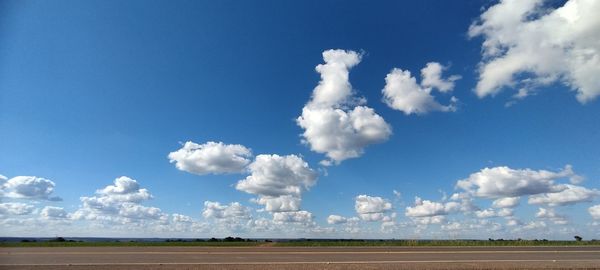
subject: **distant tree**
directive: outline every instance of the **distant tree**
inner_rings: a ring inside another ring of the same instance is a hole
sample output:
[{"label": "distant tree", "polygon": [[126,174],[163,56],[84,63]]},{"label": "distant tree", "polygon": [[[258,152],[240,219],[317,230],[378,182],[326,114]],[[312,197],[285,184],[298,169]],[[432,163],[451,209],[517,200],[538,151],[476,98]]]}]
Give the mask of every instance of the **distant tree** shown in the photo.
[{"label": "distant tree", "polygon": [[577,235],[573,237],[576,239],[574,240],[578,241],[582,241],[584,239],[580,236]]},{"label": "distant tree", "polygon": [[57,237],[51,240],[49,241],[52,242],[66,242],[66,239],[62,237]]}]

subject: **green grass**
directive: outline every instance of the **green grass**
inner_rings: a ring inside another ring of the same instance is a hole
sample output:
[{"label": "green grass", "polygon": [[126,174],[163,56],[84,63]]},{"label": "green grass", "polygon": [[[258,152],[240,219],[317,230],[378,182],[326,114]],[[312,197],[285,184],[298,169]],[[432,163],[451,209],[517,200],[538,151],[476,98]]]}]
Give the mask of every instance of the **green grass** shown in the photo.
[{"label": "green grass", "polygon": [[565,246],[600,246],[600,240],[584,241],[556,241],[534,240],[504,240],[500,241],[476,240],[292,240],[285,242],[276,242],[272,243],[258,242],[223,242],[197,241],[145,242],[141,241],[123,242],[61,242],[49,241],[27,242],[0,242],[0,247],[99,247],[108,246],[112,247],[119,246],[189,246],[212,247],[233,247],[256,246],[268,244],[273,246],[286,247],[314,247],[357,246],[460,246]]},{"label": "green grass", "polygon": [[505,240],[499,241],[477,240],[305,240],[297,240],[299,241],[282,242],[276,243],[275,246],[299,246],[316,247],[339,246],[592,246],[590,245],[600,246],[600,241],[596,240],[592,241],[554,241],[532,240]]},{"label": "green grass", "polygon": [[258,242],[191,242],[193,241],[185,242],[55,242],[39,241],[37,242],[4,242],[0,243],[0,247],[101,247],[105,246],[110,247],[117,247],[121,246],[125,247],[132,246],[200,246],[217,247],[221,246],[225,247],[236,246],[254,246],[262,244]]}]

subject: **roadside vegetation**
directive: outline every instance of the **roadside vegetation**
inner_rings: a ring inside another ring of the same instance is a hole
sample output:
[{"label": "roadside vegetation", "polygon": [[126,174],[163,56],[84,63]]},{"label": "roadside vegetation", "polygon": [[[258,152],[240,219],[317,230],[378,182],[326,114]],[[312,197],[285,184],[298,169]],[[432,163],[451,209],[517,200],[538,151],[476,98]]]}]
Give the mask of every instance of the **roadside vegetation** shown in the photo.
[{"label": "roadside vegetation", "polygon": [[151,241],[145,240],[129,240],[125,241],[121,240],[109,241],[85,241],[68,239],[61,237],[47,240],[38,240],[24,239],[19,242],[13,241],[6,241],[0,242],[0,247],[79,247],[88,246],[92,247],[105,246],[213,246],[217,247],[222,246],[226,247],[231,246],[265,246],[298,247],[323,247],[346,246],[600,246],[600,240],[586,240],[576,237],[574,241],[561,241],[542,239],[527,240],[525,239],[515,239],[461,240],[365,240],[343,239],[312,239],[278,240],[280,241],[246,239],[235,237],[228,237],[221,239],[214,238],[208,239],[168,239]]},{"label": "roadside vegetation", "polygon": [[518,239],[509,240],[499,239],[477,240],[347,240],[343,239],[337,240],[313,240],[308,239],[304,240],[294,240],[286,242],[279,242],[275,244],[278,246],[308,246],[312,247],[341,246],[600,246],[600,240],[595,240],[585,241],[581,240],[577,241],[560,241],[543,239],[541,240],[536,239],[532,240]]},{"label": "roadside vegetation", "polygon": [[152,241],[142,240],[135,240],[93,241],[87,241],[68,239],[60,237],[48,240],[31,240],[27,239],[16,242],[8,241],[0,242],[0,247],[83,247],[87,246],[91,247],[112,246],[254,246],[264,244],[264,241],[260,242],[255,240],[248,239],[244,239],[237,237],[228,237],[221,239],[214,238],[208,239],[168,239]]}]

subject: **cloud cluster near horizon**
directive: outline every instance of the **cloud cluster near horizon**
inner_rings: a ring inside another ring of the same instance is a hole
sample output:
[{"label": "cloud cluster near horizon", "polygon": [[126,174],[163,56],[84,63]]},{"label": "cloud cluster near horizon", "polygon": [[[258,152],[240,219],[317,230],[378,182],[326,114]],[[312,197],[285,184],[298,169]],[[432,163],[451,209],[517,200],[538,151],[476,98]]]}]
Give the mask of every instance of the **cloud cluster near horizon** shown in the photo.
[{"label": "cloud cluster near horizon", "polygon": [[[202,212],[203,220],[176,213],[165,213],[160,208],[146,205],[153,197],[149,191],[141,186],[138,181],[126,176],[116,178],[113,183],[97,190],[93,196],[81,196],[81,205],[74,212],[67,212],[64,208],[47,205],[41,208],[35,204],[16,202],[0,202],[1,226],[19,224],[31,228],[46,226],[61,228],[84,222],[97,230],[117,230],[130,231],[134,227],[145,233],[159,233],[163,235],[225,235],[230,234],[253,235],[266,235],[285,232],[298,237],[313,237],[317,235],[333,235],[348,237],[359,237],[371,234],[371,224],[379,224],[379,235],[393,235],[400,232],[422,236],[428,229],[437,228],[443,232],[466,235],[476,229],[505,236],[532,232],[537,228],[544,228],[556,233],[569,232],[571,217],[559,211],[562,206],[592,202],[600,197],[600,191],[571,183],[581,181],[570,165],[559,171],[516,169],[503,166],[482,169],[456,181],[456,186],[460,191],[440,201],[427,200],[416,197],[414,203],[405,207],[403,212],[398,212],[391,200],[381,197],[362,194],[355,197],[354,205],[356,216],[348,217],[332,214],[323,220],[328,226],[319,226],[313,214],[286,200],[300,199],[303,190],[313,184],[315,173],[297,156],[258,155],[256,159],[265,159],[256,163],[249,176],[239,181],[239,190],[260,196],[254,202],[265,207],[259,210],[234,201],[227,204],[206,200]],[[532,220],[524,221],[514,215],[523,197],[529,197],[528,204],[540,206]],[[594,221],[590,226],[600,225],[600,205],[594,205],[588,208],[589,215]],[[49,201],[42,198],[30,197],[27,201]],[[481,207],[487,200],[489,208]],[[271,215],[270,219],[264,217],[267,213]],[[282,184],[281,179],[289,182]]]}]

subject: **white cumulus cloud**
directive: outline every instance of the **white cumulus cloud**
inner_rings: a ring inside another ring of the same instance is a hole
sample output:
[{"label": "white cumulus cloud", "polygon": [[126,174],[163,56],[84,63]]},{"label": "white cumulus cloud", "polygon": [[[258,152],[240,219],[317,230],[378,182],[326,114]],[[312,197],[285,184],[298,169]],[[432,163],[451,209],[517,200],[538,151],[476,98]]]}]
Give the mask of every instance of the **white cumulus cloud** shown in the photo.
[{"label": "white cumulus cloud", "polygon": [[175,213],[171,215],[172,217],[173,222],[178,223],[189,223],[193,222],[193,219],[189,216],[181,214],[179,214]]},{"label": "white cumulus cloud", "polygon": [[412,217],[413,222],[419,225],[424,225],[439,224],[445,221],[446,219],[446,217],[442,215],[438,216],[430,216],[416,217]]},{"label": "white cumulus cloud", "polygon": [[315,184],[317,180],[317,173],[301,158],[295,155],[280,156],[275,155],[258,155],[255,160],[248,167],[250,175],[236,184],[236,189],[259,196],[256,202],[265,206],[266,210],[271,212],[294,211],[299,210],[301,199],[301,194]]},{"label": "white cumulus cloud", "polygon": [[323,52],[323,58],[326,64],[319,64],[315,70],[321,74],[321,80],[313,92],[311,100],[305,105],[302,111],[302,115],[297,118],[297,124],[304,129],[303,142],[309,145],[312,151],[325,154],[331,160],[326,160],[321,163],[327,165],[334,163],[338,164],[345,159],[358,157],[364,153],[364,148],[371,144],[380,143],[387,140],[392,133],[391,128],[382,117],[376,114],[374,110],[361,104],[364,100],[353,97],[353,90],[349,80],[349,70],[361,61],[361,55],[353,51],[335,50],[328,50]]},{"label": "white cumulus cloud", "polygon": [[550,206],[557,206],[573,204],[581,202],[590,202],[596,198],[600,196],[600,190],[594,189],[589,189],[585,188],[585,187],[567,184],[565,184],[560,186],[565,187],[562,191],[554,193],[549,193],[534,195],[529,197],[528,203],[533,204],[546,204]]},{"label": "white cumulus cloud", "polygon": [[505,87],[519,88],[516,98],[522,98],[530,94],[532,88],[559,82],[576,91],[577,100],[582,103],[588,102],[600,95],[600,45],[600,20],[598,15],[600,11],[600,2],[595,0],[569,0],[561,7],[550,10],[543,0],[503,0],[489,8],[481,15],[480,20],[469,27],[470,37],[482,36],[484,40],[482,47],[483,55],[479,70],[479,79],[475,91],[479,97],[495,95]]},{"label": "white cumulus cloud", "polygon": [[477,197],[490,198],[495,198],[516,197],[524,195],[531,195],[543,193],[550,193],[559,192],[567,188],[563,185],[557,185],[554,181],[558,179],[576,176],[568,165],[564,170],[557,172],[543,170],[519,169],[514,169],[504,166],[499,167],[485,168],[478,172],[471,174],[468,178],[458,181],[456,186]]},{"label": "white cumulus cloud", "polygon": [[47,179],[34,176],[17,176],[7,180],[3,178],[0,182],[0,189],[2,196],[10,198],[31,199],[58,201],[62,200],[60,197],[51,196],[55,187],[55,183],[52,181]]},{"label": "white cumulus cloud", "polygon": [[442,71],[448,68],[436,62],[429,62],[421,71],[422,80],[421,85],[428,88],[434,88],[442,92],[448,92],[453,90],[455,85],[454,81],[461,79],[461,76],[457,75],[452,75],[446,79],[442,78]]},{"label": "white cumulus cloud", "polygon": [[448,215],[448,214],[459,211],[461,208],[461,204],[457,202],[451,202],[443,203],[435,202],[427,200],[423,200],[416,196],[414,206],[406,207],[405,215],[409,217],[428,217]]},{"label": "white cumulus cloud", "polygon": [[520,197],[504,197],[506,198],[501,198],[494,200],[492,206],[495,208],[513,208],[519,205]]},{"label": "white cumulus cloud", "polygon": [[591,215],[593,219],[600,219],[600,205],[594,205],[596,206],[589,207],[588,210],[589,214]]},{"label": "white cumulus cloud", "polygon": [[392,210],[392,205],[388,200],[381,197],[372,196],[364,195],[360,195],[355,198],[355,210],[361,219],[365,221],[381,221],[386,217],[386,213]]},{"label": "white cumulus cloud", "polygon": [[184,144],[182,148],[176,151],[169,153],[168,157],[171,163],[175,163],[175,166],[180,170],[200,175],[209,174],[240,173],[250,161],[252,154],[251,150],[242,145],[236,144],[225,144],[221,142],[208,142],[203,144],[199,144],[189,141]]},{"label": "white cumulus cloud", "polygon": [[538,211],[535,216],[538,218],[544,219],[548,219],[552,221],[556,224],[563,225],[568,223],[567,219],[563,216],[556,213],[554,209],[540,208],[539,207]]},{"label": "white cumulus cloud", "polygon": [[115,179],[113,185],[109,185],[96,191],[96,195],[87,197],[86,196],[80,197],[82,204],[79,209],[72,213],[71,218],[77,220],[91,220],[125,224],[129,224],[139,222],[146,220],[167,221],[168,215],[164,213],[158,208],[141,205],[142,202],[151,199],[152,196],[147,189],[141,188],[137,181],[126,176],[122,176]]},{"label": "white cumulus cloud", "polygon": [[26,215],[32,213],[35,207],[33,205],[22,203],[14,202],[11,202],[7,203],[0,203],[0,216],[5,215]]},{"label": "white cumulus cloud", "polygon": [[276,197],[266,196],[262,196],[255,200],[255,202],[261,205],[265,205],[265,210],[269,212],[287,212],[296,211],[300,210],[301,198],[291,195],[281,195],[283,196]]},{"label": "white cumulus cloud", "polygon": [[204,209],[202,214],[205,218],[226,219],[248,219],[251,217],[250,213],[250,209],[244,206],[237,202],[233,202],[228,205],[223,205],[218,202],[206,201],[204,203]]},{"label": "white cumulus cloud", "polygon": [[503,208],[498,210],[492,209],[487,209],[475,211],[475,215],[479,218],[483,218],[502,217],[508,217],[513,215],[513,209],[511,208]]},{"label": "white cumulus cloud", "polygon": [[62,207],[46,206],[41,210],[40,215],[42,219],[50,219],[48,220],[57,219],[64,219],[68,218],[68,213]]},{"label": "white cumulus cloud", "polygon": [[313,217],[312,213],[302,210],[303,211],[287,212],[279,212],[273,213],[273,222],[281,224],[282,223],[298,223],[306,225],[310,225],[312,223]]},{"label": "white cumulus cloud", "polygon": [[327,219],[327,223],[330,224],[343,224],[347,222],[347,218],[344,217],[339,215],[329,215]]},{"label": "white cumulus cloud", "polygon": [[140,187],[139,183],[137,181],[126,176],[122,176],[114,179],[114,185],[109,185],[104,188],[97,191],[96,193],[100,195],[107,200],[113,201],[126,202],[138,202],[146,200],[153,198],[152,197],[148,190]]},{"label": "white cumulus cloud", "polygon": [[421,84],[418,84],[416,78],[411,75],[410,71],[395,68],[385,77],[386,85],[382,91],[383,95],[383,100],[389,107],[403,112],[408,115],[411,114],[424,114],[433,111],[438,111],[447,112],[456,110],[455,104],[458,100],[452,96],[450,105],[443,105],[436,101],[431,92],[435,89],[441,92],[449,92],[453,90],[454,86],[454,81],[458,80],[461,76],[454,75],[445,80],[441,76],[442,70],[446,68],[436,62],[430,62],[421,71],[422,79]]}]

